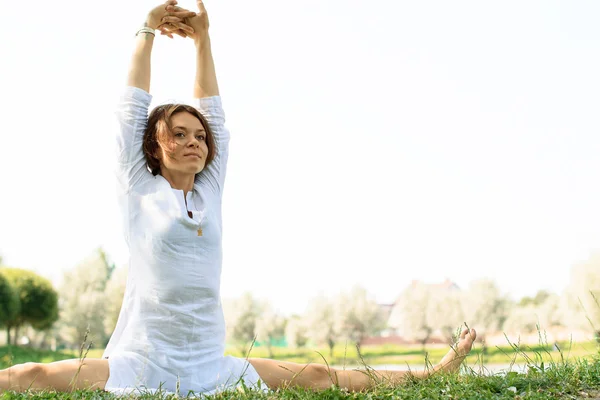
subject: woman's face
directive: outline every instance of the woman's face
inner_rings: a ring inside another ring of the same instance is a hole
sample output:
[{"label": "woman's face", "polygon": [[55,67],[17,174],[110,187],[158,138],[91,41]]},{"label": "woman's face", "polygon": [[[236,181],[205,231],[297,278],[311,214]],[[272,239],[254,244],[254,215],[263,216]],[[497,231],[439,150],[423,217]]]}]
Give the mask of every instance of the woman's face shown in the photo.
[{"label": "woman's face", "polygon": [[160,161],[161,169],[167,169],[171,172],[190,174],[194,175],[201,171],[205,166],[205,161],[208,153],[208,149],[206,141],[206,133],[200,121],[193,115],[185,111],[181,111],[171,116],[171,132],[166,142],[159,141],[159,147],[156,156]]}]

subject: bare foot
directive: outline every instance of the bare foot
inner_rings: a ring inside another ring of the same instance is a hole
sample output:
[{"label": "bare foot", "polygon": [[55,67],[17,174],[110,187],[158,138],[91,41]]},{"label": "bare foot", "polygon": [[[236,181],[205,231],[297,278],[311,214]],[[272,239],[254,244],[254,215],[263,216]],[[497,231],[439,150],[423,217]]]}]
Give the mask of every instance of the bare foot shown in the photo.
[{"label": "bare foot", "polygon": [[473,329],[468,329],[464,328],[460,335],[460,338],[457,344],[451,348],[449,352],[445,355],[441,361],[435,368],[435,370],[442,370],[453,373],[458,371],[462,362],[469,353],[476,338],[476,331]]}]

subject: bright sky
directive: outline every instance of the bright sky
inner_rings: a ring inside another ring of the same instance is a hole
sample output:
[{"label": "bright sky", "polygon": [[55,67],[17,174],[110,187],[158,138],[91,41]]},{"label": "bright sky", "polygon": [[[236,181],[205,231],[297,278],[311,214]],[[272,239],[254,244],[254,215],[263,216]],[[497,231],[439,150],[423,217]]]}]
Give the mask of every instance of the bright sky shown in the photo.
[{"label": "bright sky", "polygon": [[[211,20],[212,45],[232,141],[224,202],[224,261],[222,279],[222,296],[233,297],[247,289],[270,300],[283,312],[302,312],[307,301],[319,292],[333,294],[361,283],[381,302],[391,302],[413,278],[435,283],[449,277],[464,288],[473,278],[490,277],[514,299],[544,289],[560,292],[566,286],[570,266],[600,246],[600,24],[600,1],[397,1],[309,0],[294,3],[277,0],[205,0]],[[0,253],[9,265],[34,270],[56,281],[97,247],[102,245],[120,267],[128,262],[116,202],[113,169],[114,106],[124,83],[135,32],[155,2],[105,0],[97,6],[69,0],[58,3],[35,1],[3,5],[4,20],[0,26],[0,106],[2,118],[0,133]],[[194,50],[191,41],[161,37],[156,40],[151,91],[157,102],[190,97],[194,73]],[[194,1],[181,0],[180,5],[194,10]]]}]

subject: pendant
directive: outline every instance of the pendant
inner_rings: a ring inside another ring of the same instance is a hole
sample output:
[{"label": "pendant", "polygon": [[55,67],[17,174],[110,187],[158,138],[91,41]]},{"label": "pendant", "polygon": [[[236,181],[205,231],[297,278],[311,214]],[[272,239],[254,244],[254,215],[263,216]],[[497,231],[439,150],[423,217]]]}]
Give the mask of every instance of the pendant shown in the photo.
[{"label": "pendant", "polygon": [[199,228],[197,232],[198,236],[202,236],[203,235],[202,228]]}]

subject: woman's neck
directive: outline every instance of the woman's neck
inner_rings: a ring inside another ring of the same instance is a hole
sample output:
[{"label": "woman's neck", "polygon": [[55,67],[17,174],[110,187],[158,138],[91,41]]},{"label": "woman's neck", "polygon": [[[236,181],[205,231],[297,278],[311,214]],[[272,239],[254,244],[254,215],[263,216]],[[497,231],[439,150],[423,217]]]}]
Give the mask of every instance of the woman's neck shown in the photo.
[{"label": "woman's neck", "polygon": [[173,173],[167,170],[160,173],[170,184],[173,189],[183,190],[185,195],[189,192],[193,190],[194,185],[195,175],[184,174],[178,173]]}]

